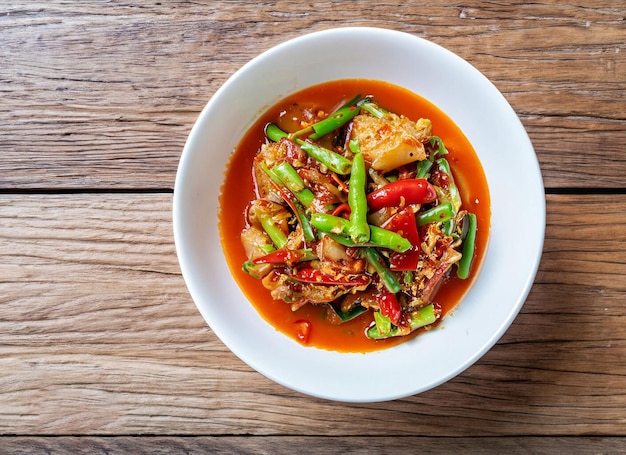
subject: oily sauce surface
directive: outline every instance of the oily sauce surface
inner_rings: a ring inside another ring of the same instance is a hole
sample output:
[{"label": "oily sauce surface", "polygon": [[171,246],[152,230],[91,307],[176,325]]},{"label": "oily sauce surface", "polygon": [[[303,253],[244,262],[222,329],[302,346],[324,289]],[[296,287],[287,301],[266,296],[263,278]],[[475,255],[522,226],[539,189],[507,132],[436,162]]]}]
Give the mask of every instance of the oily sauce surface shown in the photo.
[{"label": "oily sauce surface", "polygon": [[484,258],[490,227],[490,204],[489,191],[482,167],[471,145],[460,130],[444,113],[431,103],[407,90],[381,81],[352,79],[328,82],[305,89],[284,99],[264,113],[242,139],[231,158],[220,194],[220,237],[227,261],[232,274],[245,295],[264,319],[281,332],[305,345],[342,352],[366,352],[386,348],[405,341],[423,332],[419,330],[409,336],[376,341],[365,338],[364,332],[373,319],[370,311],[351,321],[337,326],[326,321],[325,306],[307,305],[293,313],[288,303],[273,300],[260,281],[252,278],[242,270],[242,265],[247,259],[239,237],[246,224],[246,206],[255,198],[252,170],[253,158],[265,140],[264,125],[273,121],[288,129],[290,114],[299,105],[315,105],[329,112],[357,94],[372,95],[377,103],[386,109],[414,120],[429,118],[432,122],[434,135],[441,137],[449,152],[447,157],[463,200],[462,208],[476,214],[478,227],[475,256],[470,277],[464,281],[456,278],[453,270],[448,280],[440,286],[433,300],[442,307],[443,319],[460,301],[471,285]]}]

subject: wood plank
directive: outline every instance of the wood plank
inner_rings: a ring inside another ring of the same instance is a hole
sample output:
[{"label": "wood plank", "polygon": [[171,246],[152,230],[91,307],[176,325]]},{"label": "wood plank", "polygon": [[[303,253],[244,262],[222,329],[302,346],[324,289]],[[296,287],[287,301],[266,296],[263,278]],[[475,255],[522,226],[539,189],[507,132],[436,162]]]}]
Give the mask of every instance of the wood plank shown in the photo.
[{"label": "wood plank", "polygon": [[83,454],[96,455],[134,454],[209,453],[216,455],[227,454],[272,454],[276,455],[297,453],[302,455],[320,453],[337,453],[364,454],[375,453],[380,455],[410,452],[410,453],[449,454],[455,452],[477,454],[507,453],[512,455],[532,453],[536,455],[562,453],[622,454],[626,451],[624,438],[614,437],[528,437],[480,438],[391,437],[343,436],[339,437],[297,436],[242,437],[238,436],[214,437],[194,437],[0,437],[0,451],[17,455],[30,455],[34,453],[46,453],[79,455]]},{"label": "wood plank", "polygon": [[0,111],[0,189],[27,188],[172,188],[178,160],[187,135],[200,110],[226,78],[252,57],[278,43],[302,33],[338,26],[368,25],[397,29],[425,37],[454,51],[472,63],[497,85],[520,115],[537,150],[547,187],[593,188],[623,188],[626,169],[622,146],[626,141],[626,35],[623,6],[618,0],[564,5],[556,0],[511,5],[470,1],[457,8],[442,0],[426,6],[416,1],[405,2],[400,13],[395,5],[364,1],[316,4],[315,9],[302,2],[278,1],[265,3],[262,9],[250,2],[154,2],[149,4],[81,2],[68,9],[64,1],[56,0],[1,7],[6,12],[0,19],[3,42],[0,52],[0,90],[3,100]]},{"label": "wood plank", "polygon": [[344,435],[411,436],[582,435],[626,436],[626,326],[625,201],[609,201],[607,196],[548,196],[548,220],[544,255],[534,287],[522,311],[502,340],[473,367],[437,389],[406,399],[376,404],[342,404],[306,397],[279,386],[250,369],[225,348],[205,324],[188,295],[178,268],[171,232],[171,194],[70,194],[66,195],[0,195],[0,434],[27,435],[125,435],[141,434],[216,435]]}]

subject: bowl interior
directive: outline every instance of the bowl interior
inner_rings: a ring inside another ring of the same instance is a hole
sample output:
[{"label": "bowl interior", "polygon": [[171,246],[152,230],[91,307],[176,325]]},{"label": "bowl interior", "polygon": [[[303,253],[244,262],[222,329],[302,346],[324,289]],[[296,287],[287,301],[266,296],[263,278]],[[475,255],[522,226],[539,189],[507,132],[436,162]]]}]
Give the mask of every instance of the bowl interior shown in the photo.
[{"label": "bowl interior", "polygon": [[[532,145],[518,117],[502,95],[481,73],[461,58],[439,46],[410,34],[375,28],[343,28],[318,32],[288,41],[258,56],[239,70],[216,92],[200,115],[190,134],[182,154],[175,185],[173,214],[175,242],[184,279],[199,310],[216,335],[241,359],[262,374],[283,385],[306,394],[339,401],[366,402],[395,399],[427,390],[457,375],[477,360],[502,336],[520,310],[534,280],[542,250],[545,224],[545,200],[541,175]],[[384,80],[411,90],[438,106],[458,125],[473,145],[484,168],[491,194],[492,225],[488,249],[479,276],[460,304],[442,323],[439,328],[391,349],[365,354],[345,354],[304,347],[278,332],[260,317],[241,292],[231,276],[221,248],[218,229],[218,196],[230,155],[243,135],[259,114],[288,94],[317,83],[344,78],[360,78]]]}]

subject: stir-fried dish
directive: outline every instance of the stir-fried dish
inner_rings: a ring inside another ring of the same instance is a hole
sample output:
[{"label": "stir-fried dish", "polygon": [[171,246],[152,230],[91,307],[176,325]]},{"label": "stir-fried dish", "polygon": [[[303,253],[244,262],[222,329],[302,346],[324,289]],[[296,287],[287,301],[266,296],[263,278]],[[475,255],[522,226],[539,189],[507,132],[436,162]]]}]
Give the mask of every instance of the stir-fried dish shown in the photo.
[{"label": "stir-fried dish", "polygon": [[293,312],[306,305],[325,305],[330,322],[340,324],[367,313],[371,319],[364,336],[374,340],[407,335],[418,329],[436,324],[441,315],[441,308],[432,300],[439,286],[452,274],[463,280],[470,276],[475,247],[477,217],[465,209],[446,156],[448,152],[442,139],[432,134],[433,125],[428,118],[411,119],[387,110],[371,97],[356,96],[331,113],[304,108],[298,114],[296,130],[286,131],[273,122],[265,127],[266,140],[254,158],[253,173],[256,195],[246,210],[247,222],[240,238],[248,260],[242,265],[245,272],[261,282],[275,300],[284,302]]}]

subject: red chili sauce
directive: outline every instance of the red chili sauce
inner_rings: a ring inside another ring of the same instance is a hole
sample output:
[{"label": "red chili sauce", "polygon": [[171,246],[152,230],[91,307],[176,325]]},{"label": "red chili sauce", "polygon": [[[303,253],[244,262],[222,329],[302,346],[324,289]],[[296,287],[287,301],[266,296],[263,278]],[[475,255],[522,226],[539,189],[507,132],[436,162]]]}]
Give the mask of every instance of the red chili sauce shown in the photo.
[{"label": "red chili sauce", "polygon": [[246,274],[241,267],[247,259],[239,236],[246,224],[246,207],[255,197],[252,173],[253,158],[265,140],[264,126],[271,121],[288,130],[289,113],[296,105],[316,105],[331,113],[343,101],[353,98],[356,94],[372,95],[377,104],[392,112],[403,115],[415,121],[422,117],[432,120],[433,135],[441,137],[449,152],[447,157],[463,201],[462,208],[476,214],[478,229],[475,242],[475,254],[470,277],[464,280],[458,279],[453,272],[439,288],[433,299],[442,309],[442,319],[459,303],[474,281],[484,257],[490,229],[490,196],[484,172],[475,152],[465,136],[449,117],[427,100],[403,88],[381,81],[352,79],[328,82],[308,88],[287,97],[261,115],[239,143],[230,160],[221,191],[220,200],[219,226],[222,245],[232,274],[245,295],[264,319],[279,331],[307,346],[343,352],[366,352],[387,348],[412,338],[424,331],[420,328],[409,336],[377,340],[367,339],[365,331],[372,321],[372,312],[367,312],[355,319],[340,325],[334,325],[327,321],[325,305],[317,306],[309,304],[293,313],[288,303],[273,300],[260,281]]}]

